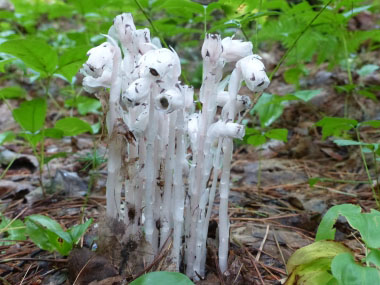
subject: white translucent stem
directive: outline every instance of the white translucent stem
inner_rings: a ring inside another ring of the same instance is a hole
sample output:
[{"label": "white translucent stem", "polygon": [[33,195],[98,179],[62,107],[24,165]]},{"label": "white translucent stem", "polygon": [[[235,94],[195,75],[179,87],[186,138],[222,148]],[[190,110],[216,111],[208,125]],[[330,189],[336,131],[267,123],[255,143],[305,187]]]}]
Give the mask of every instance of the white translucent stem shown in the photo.
[{"label": "white translucent stem", "polygon": [[[221,272],[225,272],[228,267],[228,258],[229,234],[228,200],[230,185],[230,174],[233,144],[232,139],[225,137],[223,143],[223,165],[220,184],[220,194],[219,217],[219,265]],[[235,116],[236,97],[241,85],[241,75],[240,70],[234,69],[231,75],[228,88],[230,98],[228,103],[223,107],[227,110],[223,110],[227,120],[233,121]]]},{"label": "white translucent stem", "polygon": [[154,100],[153,98],[154,94],[154,90],[151,90],[150,96],[149,109],[149,120],[150,124],[148,124],[147,133],[146,149],[147,149],[146,155],[145,168],[146,187],[145,190],[145,220],[144,224],[146,241],[153,246],[153,239],[154,231],[156,227],[153,214],[154,208],[156,181],[155,176],[156,172],[155,165],[155,157],[157,157],[154,150],[155,143],[157,130],[157,121],[155,117]]},{"label": "white translucent stem", "polygon": [[180,253],[182,241],[182,235],[184,220],[184,212],[185,194],[183,180],[183,162],[185,158],[185,154],[184,127],[184,115],[182,110],[178,110],[176,132],[176,145],[177,145],[175,157],[174,180],[174,198],[173,219],[174,223],[173,234],[173,248],[172,252],[173,262],[176,266],[176,269],[178,272],[181,259],[180,258]]},{"label": "white translucent stem", "polygon": [[199,266],[200,262],[197,263],[197,268],[194,267],[194,263],[196,258],[196,249],[198,237],[198,231],[201,231],[203,222],[202,219],[199,206],[201,194],[206,190],[202,185],[204,164],[207,158],[204,155],[204,150],[207,131],[214,118],[216,110],[216,97],[217,87],[221,77],[222,66],[217,62],[204,61],[204,72],[203,76],[204,80],[201,89],[200,99],[202,97],[202,110],[199,119],[199,125],[197,139],[197,145],[194,156],[195,170],[194,181],[190,181],[191,188],[190,189],[190,193],[191,197],[190,202],[192,217],[188,248],[189,253],[186,260],[187,268],[186,272],[188,276],[197,278],[195,271],[199,274]]},{"label": "white translucent stem", "polygon": [[107,116],[107,125],[109,141],[109,156],[107,164],[108,173],[106,185],[106,197],[107,201],[106,210],[107,216],[113,218],[118,218],[120,207],[121,191],[123,182],[121,178],[120,167],[121,169],[121,158],[123,157],[122,150],[124,143],[120,136],[114,133],[114,128],[117,123],[117,120],[122,118],[120,111],[119,101],[121,90],[121,80],[119,75],[121,60],[121,54],[120,49],[116,46],[114,46],[113,66],[111,84],[110,90],[109,109]]},{"label": "white translucent stem", "polygon": [[215,154],[215,157],[213,161],[213,172],[212,183],[209,195],[209,199],[207,211],[203,229],[202,230],[202,249],[201,258],[202,256],[201,263],[200,267],[201,269],[201,275],[205,274],[206,251],[206,244],[208,233],[209,223],[211,216],[213,208],[214,200],[215,200],[216,188],[219,174],[221,166],[220,160],[220,156],[222,143],[222,139],[220,138],[219,137],[218,144]]},{"label": "white translucent stem", "polygon": [[162,206],[161,215],[161,225],[160,246],[161,249],[169,236],[170,230],[172,227],[171,219],[172,220],[171,214],[172,196],[173,170],[174,172],[175,158],[174,154],[175,148],[175,125],[177,118],[177,111],[169,115],[169,131],[168,140],[167,153],[165,163],[164,190]]},{"label": "white translucent stem", "polygon": [[[138,219],[136,219],[136,214],[137,208],[136,204],[138,203],[139,196],[137,187],[138,183],[138,165],[136,162],[138,158],[138,141],[136,141],[135,144],[129,144],[128,147],[128,165],[127,163],[128,178],[125,182],[125,201],[126,199],[125,207],[124,220],[127,226],[127,234],[136,234],[138,231]],[[136,119],[136,109],[131,109],[129,113],[129,121],[133,123]]]}]

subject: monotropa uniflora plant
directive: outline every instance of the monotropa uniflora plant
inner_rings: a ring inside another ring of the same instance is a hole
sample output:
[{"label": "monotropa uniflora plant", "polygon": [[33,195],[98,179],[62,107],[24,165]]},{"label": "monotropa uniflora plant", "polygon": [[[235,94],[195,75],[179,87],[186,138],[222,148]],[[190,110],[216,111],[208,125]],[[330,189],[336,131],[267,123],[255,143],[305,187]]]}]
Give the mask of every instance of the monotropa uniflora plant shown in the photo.
[{"label": "monotropa uniflora plant", "polygon": [[[127,235],[137,237],[149,243],[152,252],[144,259],[149,262],[166,247],[170,246],[169,257],[171,270],[184,269],[188,276],[195,279],[205,275],[207,233],[215,199],[219,194],[219,265],[222,272],[227,270],[229,235],[228,203],[233,140],[243,138],[245,127],[235,122],[241,113],[251,107],[250,97],[238,94],[243,82],[253,92],[261,92],[270,84],[260,57],[252,53],[252,44],[228,37],[223,39],[217,34],[206,34],[201,52],[203,59],[203,80],[198,96],[202,108],[196,108],[193,88],[178,81],[181,74],[180,60],[175,50],[161,47],[159,40],[150,37],[149,29],[136,29],[131,14],[125,13],[116,17],[104,43],[88,51],[88,60],[83,67],[84,78],[83,85],[88,92],[95,92],[100,89],[109,88],[108,102],[104,103],[108,136],[108,174],[106,188],[106,217],[124,221]],[[231,75],[222,74],[225,63],[231,63],[235,66]]]}]

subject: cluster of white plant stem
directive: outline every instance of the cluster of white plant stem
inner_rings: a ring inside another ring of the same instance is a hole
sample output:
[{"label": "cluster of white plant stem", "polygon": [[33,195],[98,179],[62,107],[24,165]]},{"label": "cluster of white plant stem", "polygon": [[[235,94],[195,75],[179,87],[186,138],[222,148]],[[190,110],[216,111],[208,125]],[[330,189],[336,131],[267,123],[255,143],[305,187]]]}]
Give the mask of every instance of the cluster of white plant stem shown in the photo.
[{"label": "cluster of white plant stem", "polygon": [[[243,82],[255,93],[268,87],[269,80],[259,56],[252,54],[252,44],[227,37],[222,40],[219,35],[207,34],[202,48],[203,66],[203,81],[198,97],[202,107],[199,111],[195,105],[193,88],[180,83],[181,68],[179,57],[173,49],[162,48],[156,39],[151,40],[149,29],[136,29],[131,15],[126,13],[116,17],[107,37],[108,41],[88,51],[88,60],[83,67],[85,89],[91,93],[101,88],[110,88],[109,99],[104,105],[107,113],[108,145],[107,217],[125,220],[128,235],[144,237],[151,247],[154,254],[147,256],[148,262],[164,248],[171,245],[170,254],[173,269],[178,270],[181,264],[185,266],[187,275],[195,279],[205,274],[207,232],[216,194],[220,195],[219,216],[219,264],[222,272],[226,271],[227,265],[229,233],[228,202],[230,183],[230,172],[234,137],[240,139],[244,136],[244,126],[235,122],[240,113],[250,107],[251,103],[248,96],[237,95]],[[226,63],[234,63],[233,74],[224,78],[223,69]]]}]

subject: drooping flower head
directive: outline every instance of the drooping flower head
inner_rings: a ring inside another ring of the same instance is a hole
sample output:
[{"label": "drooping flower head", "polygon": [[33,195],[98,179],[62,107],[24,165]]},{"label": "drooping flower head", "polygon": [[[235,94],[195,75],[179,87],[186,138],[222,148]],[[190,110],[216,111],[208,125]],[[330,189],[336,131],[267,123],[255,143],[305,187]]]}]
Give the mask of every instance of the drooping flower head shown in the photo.
[{"label": "drooping flower head", "polygon": [[164,86],[170,84],[174,85],[181,73],[181,69],[179,57],[175,51],[164,48],[160,48],[162,49],[152,50],[148,52],[141,57],[139,61],[139,77],[147,77],[153,80],[162,82]]},{"label": "drooping flower head", "polygon": [[114,48],[111,43],[105,42],[100,45],[89,50],[88,54],[87,52],[88,60],[83,65],[83,69],[80,71],[86,76],[83,80],[83,85],[86,91],[91,93],[95,91],[99,87],[110,87],[111,81],[112,72],[113,64]]},{"label": "drooping flower head", "polygon": [[234,40],[230,37],[226,37],[221,42],[223,49],[221,56],[226,62],[234,62],[239,60],[247,56],[252,55],[252,52],[253,46],[251,42],[244,42],[240,40]]},{"label": "drooping flower head", "polygon": [[236,65],[237,68],[240,69],[241,73],[246,84],[249,89],[254,92],[258,92],[262,91],[267,88],[270,82],[267,76],[266,72],[265,67],[261,60],[262,58],[257,55],[250,55],[238,61]]}]

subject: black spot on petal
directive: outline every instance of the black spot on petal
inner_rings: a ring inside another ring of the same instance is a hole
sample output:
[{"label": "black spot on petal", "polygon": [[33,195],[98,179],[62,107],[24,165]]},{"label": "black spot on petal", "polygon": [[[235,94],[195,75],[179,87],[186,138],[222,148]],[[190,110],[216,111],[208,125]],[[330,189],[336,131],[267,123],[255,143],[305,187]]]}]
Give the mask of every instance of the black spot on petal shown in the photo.
[{"label": "black spot on petal", "polygon": [[158,76],[159,74],[156,69],[152,68],[149,68],[150,73],[154,76]]},{"label": "black spot on petal", "polygon": [[160,99],[160,103],[162,107],[166,109],[167,107],[168,109],[169,103],[168,101],[167,98],[163,97]]},{"label": "black spot on petal", "polygon": [[250,79],[251,81],[255,81],[256,77],[255,79],[255,74],[253,73],[251,78]]},{"label": "black spot on petal", "polygon": [[263,80],[261,83],[257,85],[259,87],[263,85],[264,85],[265,82]]}]

